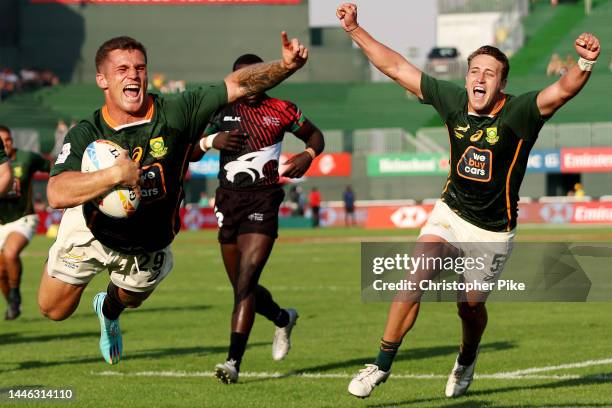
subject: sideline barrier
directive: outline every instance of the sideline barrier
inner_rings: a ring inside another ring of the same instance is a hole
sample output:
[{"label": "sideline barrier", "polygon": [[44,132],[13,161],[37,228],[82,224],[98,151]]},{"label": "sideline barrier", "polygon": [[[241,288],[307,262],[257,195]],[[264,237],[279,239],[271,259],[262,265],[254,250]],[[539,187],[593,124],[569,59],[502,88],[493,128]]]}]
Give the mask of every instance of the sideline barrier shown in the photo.
[{"label": "sideline barrier", "polygon": [[[612,201],[578,201],[568,202],[564,200],[556,201],[519,203],[519,223],[571,225],[612,225]],[[434,203],[428,200],[428,204],[417,204],[412,200],[407,200],[403,203],[398,201],[391,201],[387,204],[380,202],[357,201],[355,212],[355,226],[364,227],[370,229],[380,229],[395,228],[414,229],[419,228],[424,224],[433,208]],[[181,228],[185,230],[217,229],[217,221],[212,208],[200,208],[196,206],[181,208]],[[322,203],[320,227],[346,227],[345,212],[341,202]],[[279,227],[284,228],[307,228],[312,225],[307,211],[306,217],[297,217],[292,215],[290,207],[281,207],[279,214]],[[40,221],[38,226],[37,233],[46,234],[48,229],[58,224],[61,219],[62,211],[58,210],[38,211]]]},{"label": "sideline barrier", "polygon": [[[599,201],[581,202],[573,202],[519,203],[519,215],[518,219],[519,225],[523,223],[546,224],[597,224],[612,225],[612,202],[606,201]],[[406,206],[395,206],[372,208],[368,210],[367,220],[365,224],[365,228],[419,228],[424,224],[433,208],[433,205],[408,205]]]}]

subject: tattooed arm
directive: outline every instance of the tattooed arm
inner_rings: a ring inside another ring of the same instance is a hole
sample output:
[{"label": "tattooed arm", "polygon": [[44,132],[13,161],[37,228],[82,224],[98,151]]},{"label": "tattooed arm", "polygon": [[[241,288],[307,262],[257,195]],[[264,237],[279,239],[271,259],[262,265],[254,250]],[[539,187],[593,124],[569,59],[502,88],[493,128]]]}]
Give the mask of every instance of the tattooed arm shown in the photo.
[{"label": "tattooed arm", "polygon": [[228,103],[231,103],[240,98],[253,95],[262,92],[275,86],[281,82],[303,66],[308,58],[308,50],[295,38],[289,41],[286,32],[281,32],[282,48],[282,59],[277,61],[266,63],[254,64],[233,72],[225,78],[228,95]]}]

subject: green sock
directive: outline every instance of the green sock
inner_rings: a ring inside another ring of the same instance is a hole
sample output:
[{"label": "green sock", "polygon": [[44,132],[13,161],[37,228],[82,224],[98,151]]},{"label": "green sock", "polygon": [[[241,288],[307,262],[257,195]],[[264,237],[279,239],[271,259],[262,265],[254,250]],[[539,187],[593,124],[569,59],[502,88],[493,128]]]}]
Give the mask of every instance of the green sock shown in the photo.
[{"label": "green sock", "polygon": [[378,366],[380,370],[385,371],[389,371],[399,348],[402,342],[392,342],[381,339],[381,341],[379,353],[374,364]]}]

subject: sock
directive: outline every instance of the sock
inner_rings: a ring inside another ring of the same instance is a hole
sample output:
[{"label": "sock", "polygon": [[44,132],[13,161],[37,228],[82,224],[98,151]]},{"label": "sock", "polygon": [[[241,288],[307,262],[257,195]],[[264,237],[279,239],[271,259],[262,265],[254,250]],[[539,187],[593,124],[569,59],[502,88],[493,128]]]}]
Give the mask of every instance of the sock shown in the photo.
[{"label": "sock", "polygon": [[103,315],[108,319],[113,320],[117,320],[119,316],[126,307],[121,303],[118,292],[119,288],[110,281],[107,290],[107,295],[103,302],[102,311]]},{"label": "sock", "polygon": [[13,287],[15,288],[10,288],[9,295],[9,297],[8,298],[10,303],[16,303],[20,304],[21,302],[21,298],[20,291],[18,287]]},{"label": "sock", "polygon": [[289,316],[286,310],[280,308],[278,304],[274,301],[270,292],[264,287],[259,285],[254,289],[255,301],[255,305],[256,313],[262,315],[272,322],[278,327],[285,327],[289,322]]},{"label": "sock", "polygon": [[230,345],[227,360],[232,360],[232,359],[236,361],[236,369],[240,370],[239,369],[241,361],[245,351],[248,338],[248,334],[241,333],[237,332],[232,332],[230,338]]},{"label": "sock", "polygon": [[396,343],[388,341],[381,339],[380,350],[378,355],[374,364],[378,366],[380,370],[384,371],[386,372],[390,370],[391,366],[399,348],[401,344],[401,341]]},{"label": "sock", "polygon": [[464,343],[462,343],[459,354],[458,358],[458,362],[460,365],[467,366],[471,365],[474,361],[476,357],[477,350],[478,350],[479,343],[471,345]]},{"label": "sock", "polygon": [[290,317],[288,313],[285,309],[280,309],[279,313],[275,319],[273,321],[276,326],[280,328],[286,327],[289,323]]}]

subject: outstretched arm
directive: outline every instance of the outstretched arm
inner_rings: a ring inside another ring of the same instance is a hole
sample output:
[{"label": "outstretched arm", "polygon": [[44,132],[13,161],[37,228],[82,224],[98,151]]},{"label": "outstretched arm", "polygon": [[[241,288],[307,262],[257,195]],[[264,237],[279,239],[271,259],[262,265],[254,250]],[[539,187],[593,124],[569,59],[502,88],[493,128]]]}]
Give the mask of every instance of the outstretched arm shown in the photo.
[{"label": "outstretched arm", "polygon": [[275,86],[281,82],[303,66],[306,62],[308,57],[308,50],[295,38],[289,41],[286,32],[281,32],[282,50],[282,59],[277,61],[266,63],[254,64],[233,72],[225,78],[228,95],[228,103],[231,103],[243,97],[254,95],[262,92]]},{"label": "outstretched arm", "polygon": [[343,28],[350,36],[355,43],[361,48],[368,59],[382,72],[410,92],[422,100],[422,95],[420,85],[422,72],[398,53],[389,48],[375,39],[362,27],[357,23],[357,5],[350,3],[344,3],[338,7],[336,14],[340,21]]},{"label": "outstretched arm", "polygon": [[589,33],[582,33],[575,41],[574,47],[580,58],[579,62],[575,65],[557,81],[540,92],[537,97],[537,104],[541,115],[547,117],[552,115],[561,107],[578,93],[584,86],[588,80],[591,74],[591,70],[600,53],[600,44],[598,38]]}]

